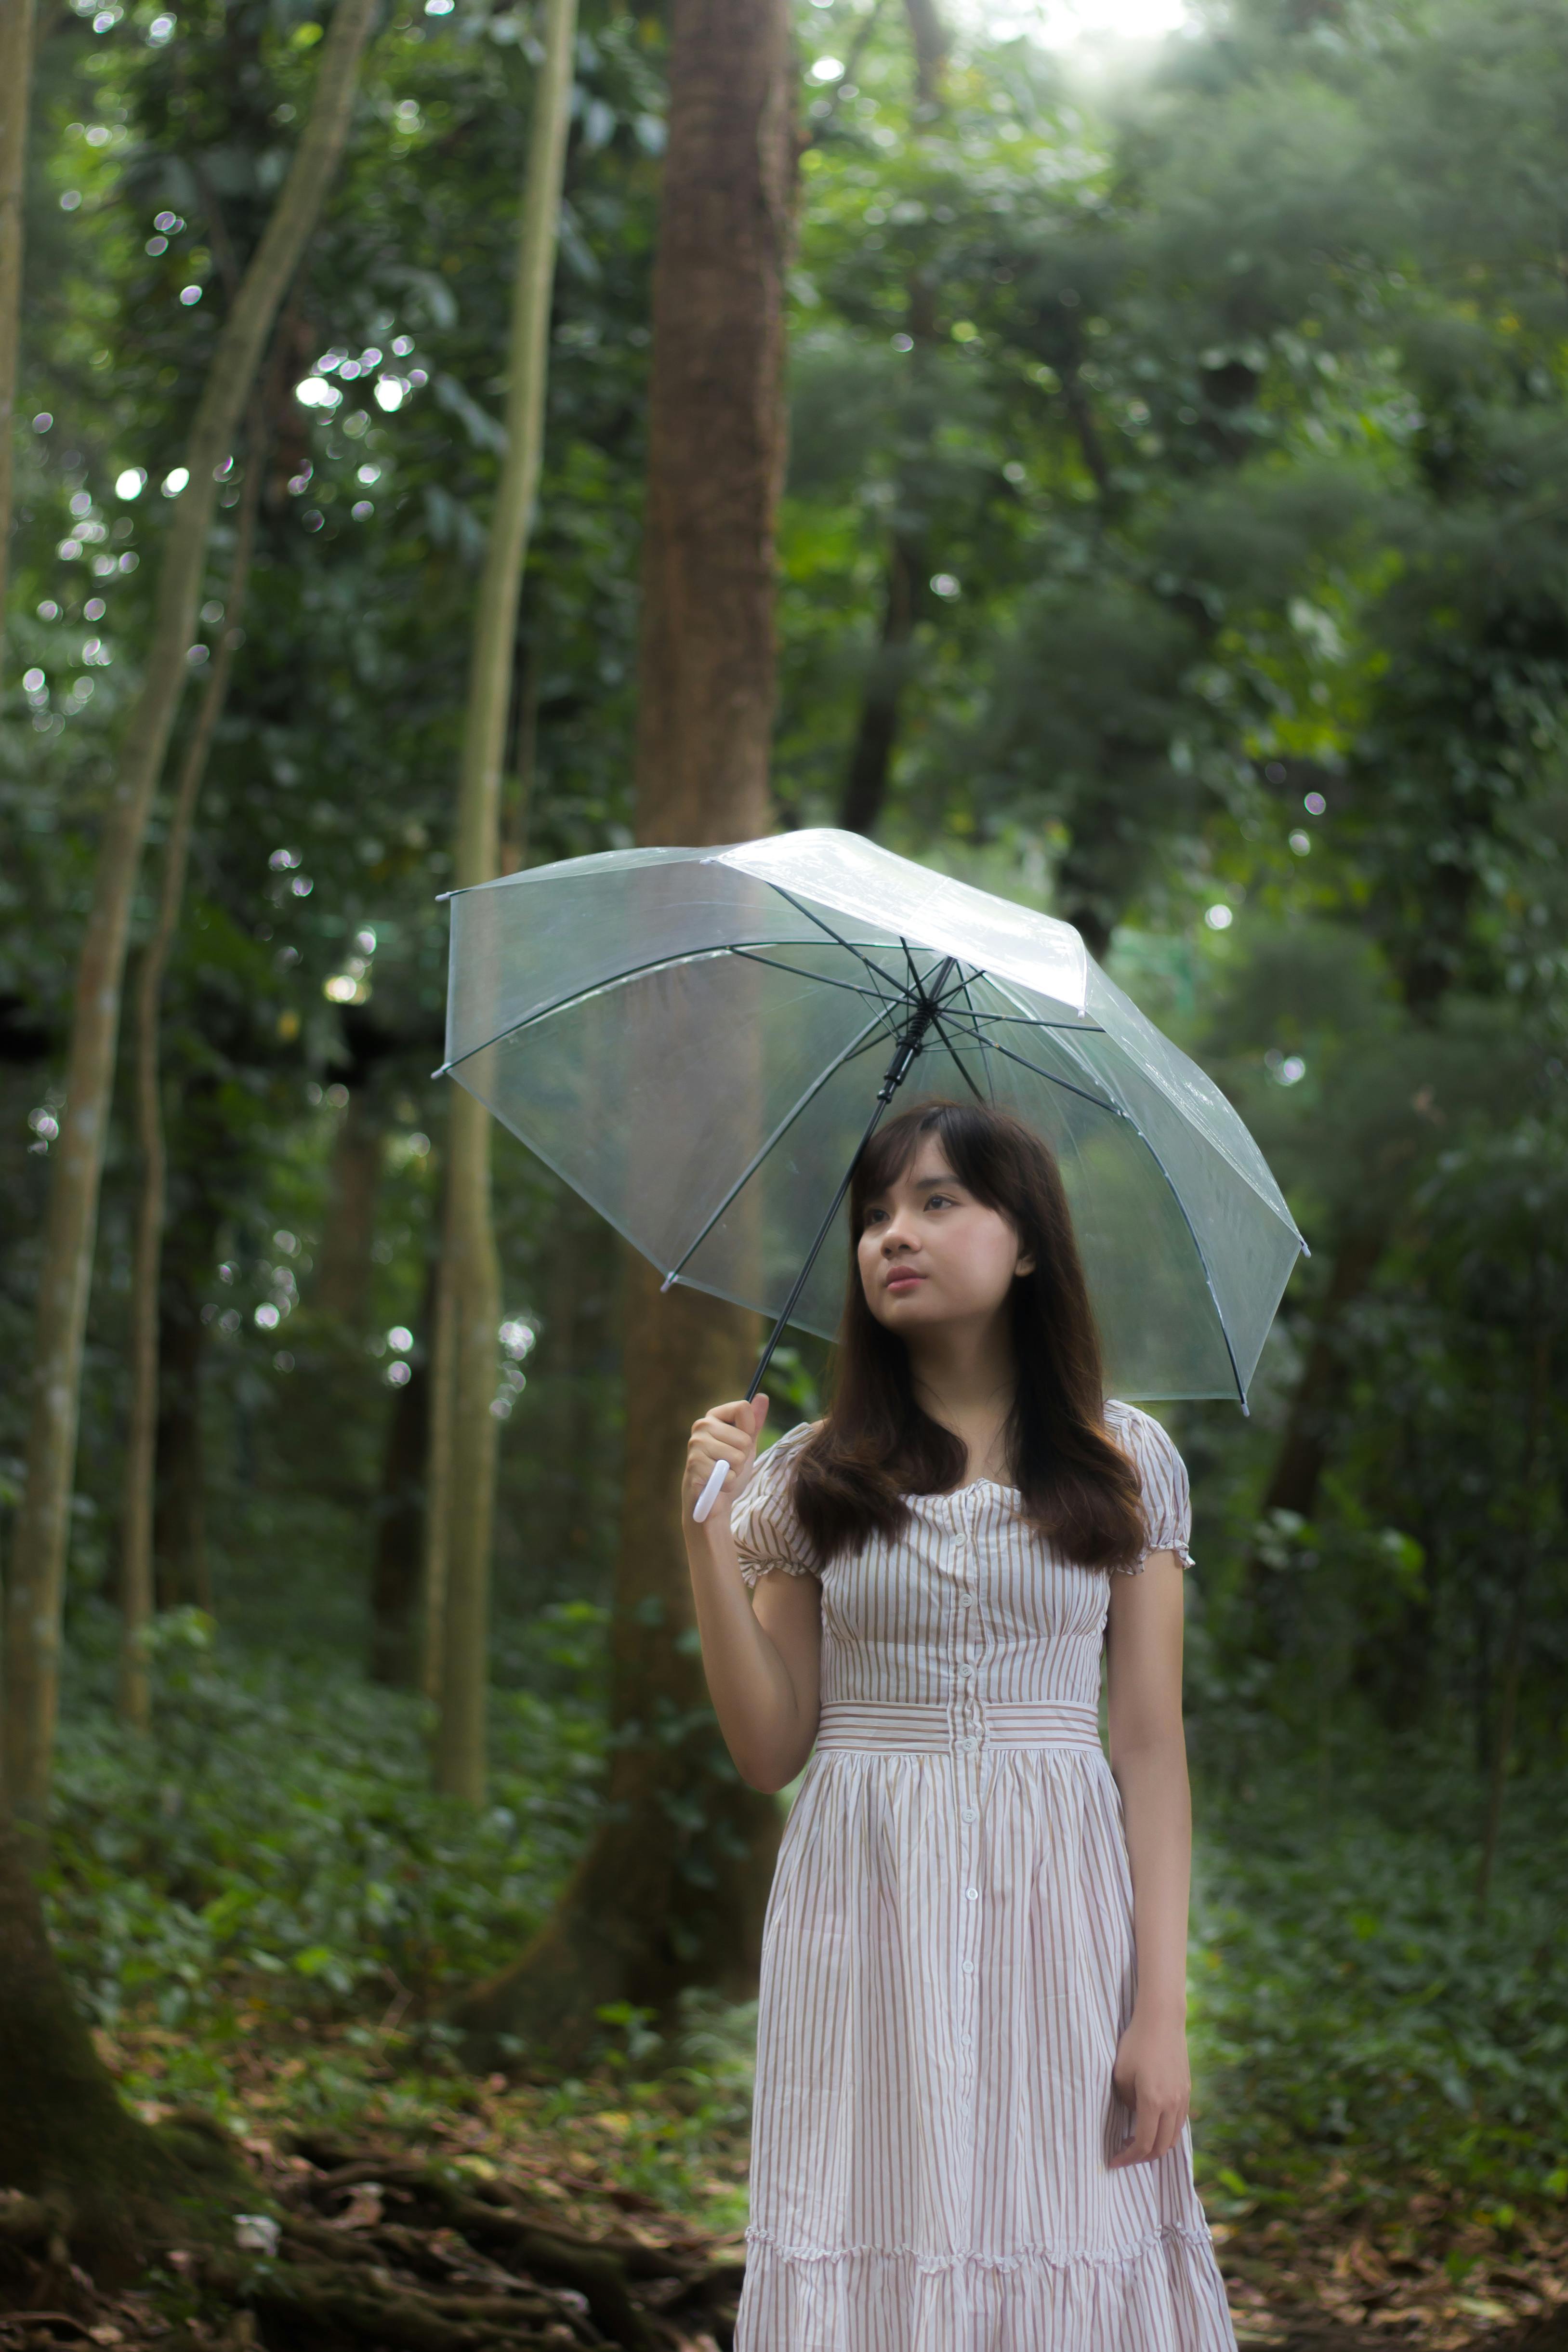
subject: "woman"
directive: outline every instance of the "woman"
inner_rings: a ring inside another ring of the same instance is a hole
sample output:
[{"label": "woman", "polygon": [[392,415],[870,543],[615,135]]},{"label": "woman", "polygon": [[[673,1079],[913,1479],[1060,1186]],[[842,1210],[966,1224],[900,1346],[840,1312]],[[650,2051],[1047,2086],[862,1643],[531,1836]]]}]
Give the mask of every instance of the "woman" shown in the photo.
[{"label": "woman", "polygon": [[[1184,2000],[1191,1822],[1179,1693],[1189,1504],[1183,1464],[1156,1422],[1103,1395],[1097,1338],[1061,1182],[1047,1148],[1022,1124],[978,1106],[928,1103],[889,1120],[863,1152],[850,1195],[853,1255],[831,1412],[755,1455],[768,1400],[718,1405],[694,1426],[683,1486],[685,1532],[707,1683],[729,1752],[748,1784],[777,1792],[807,1769],[787,1821],[764,1927],[747,2264],[736,2352],[1231,2352],[1236,2338],[1191,2171]],[[700,1528],[692,1508],[716,1461],[731,1468],[719,1506]],[[1098,1738],[1099,1657],[1108,1643],[1110,1765]]]}]

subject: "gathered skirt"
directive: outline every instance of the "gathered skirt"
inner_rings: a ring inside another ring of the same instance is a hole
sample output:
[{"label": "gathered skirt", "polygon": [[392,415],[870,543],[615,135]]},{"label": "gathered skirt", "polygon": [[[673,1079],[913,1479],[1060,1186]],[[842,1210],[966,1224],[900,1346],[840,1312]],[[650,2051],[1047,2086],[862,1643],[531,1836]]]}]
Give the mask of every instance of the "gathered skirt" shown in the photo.
[{"label": "gathered skirt", "polygon": [[[1227,2298],[1193,2179],[1188,2132],[1158,2162],[1110,2170],[1131,2120],[1112,2089],[1113,2061],[1134,1994],[1132,1886],[1119,1796],[1089,1710],[1053,1708],[1018,1738],[954,1743],[942,1709],[824,1707],[822,1729],[787,1822],[764,1927],[747,2267],[735,2352],[1235,2352]],[[922,1746],[919,1717],[942,1719]]]}]

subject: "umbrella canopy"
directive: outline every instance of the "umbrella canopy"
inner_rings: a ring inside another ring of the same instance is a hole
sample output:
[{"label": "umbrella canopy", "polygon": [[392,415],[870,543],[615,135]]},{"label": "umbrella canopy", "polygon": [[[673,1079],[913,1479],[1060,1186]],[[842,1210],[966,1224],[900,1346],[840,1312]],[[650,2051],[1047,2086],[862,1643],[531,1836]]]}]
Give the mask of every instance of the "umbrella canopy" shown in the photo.
[{"label": "umbrella canopy", "polygon": [[1069,1195],[1114,1393],[1125,1398],[1236,1397],[1242,1401],[1291,1265],[1305,1245],[1259,1149],[1226,1097],[1099,970],[1071,927],[925,869],[851,834],[818,828],[718,849],[641,848],[562,861],[454,894],[444,1066],[667,1276],[829,1337],[838,1328],[848,1247],[810,1258],[882,1094],[972,1096],[1021,1118],[1053,1147]]}]

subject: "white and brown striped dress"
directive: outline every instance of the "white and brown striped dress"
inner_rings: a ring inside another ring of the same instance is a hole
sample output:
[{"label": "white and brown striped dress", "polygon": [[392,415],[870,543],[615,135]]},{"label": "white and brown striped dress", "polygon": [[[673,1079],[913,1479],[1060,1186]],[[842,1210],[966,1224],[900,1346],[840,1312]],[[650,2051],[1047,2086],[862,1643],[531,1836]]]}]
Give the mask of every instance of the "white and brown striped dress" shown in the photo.
[{"label": "white and brown striped dress", "polygon": [[[1015,1489],[981,1480],[950,1494],[910,1497],[911,1525],[895,1539],[874,1538],[823,1571],[821,1729],[785,1827],[764,1927],[747,2270],[735,2352],[1234,2352],[1227,2299],[1193,2180],[1188,2133],[1158,2163],[1108,2169],[1129,2123],[1111,2087],[1114,2050],[1132,2007],[1134,1970],[1131,1878],[1119,1795],[1098,1735],[1098,1694],[1110,1580],[1057,1557],[1020,1518]],[[812,1572],[790,1499],[792,1461],[810,1425],[801,1424],[760,1456],[731,1510],[743,1575]],[[1141,1470],[1150,1547],[1187,1555],[1190,1513],[1185,1466],[1160,1424],[1130,1406],[1111,1404],[1107,1422]]]}]

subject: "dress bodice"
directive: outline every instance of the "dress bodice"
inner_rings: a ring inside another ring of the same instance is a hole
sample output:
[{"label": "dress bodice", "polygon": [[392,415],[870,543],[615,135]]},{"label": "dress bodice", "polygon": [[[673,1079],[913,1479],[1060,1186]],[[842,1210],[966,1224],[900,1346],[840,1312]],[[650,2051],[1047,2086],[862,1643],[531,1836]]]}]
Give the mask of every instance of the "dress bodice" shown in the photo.
[{"label": "dress bodice", "polygon": [[[1109,1573],[1063,1559],[1028,1525],[1016,1489],[981,1479],[946,1494],[910,1496],[908,1525],[893,1538],[879,1534],[822,1568],[821,1700],[935,1705],[1055,1703],[1093,1708],[1098,1705],[1100,1659],[1109,1604]],[[749,1586],[769,1570],[816,1575],[791,1500],[794,1457],[815,1424],[801,1423],[758,1458],[731,1512],[742,1574]],[[1190,1507],[1185,1466],[1161,1424],[1132,1406],[1115,1402],[1107,1407],[1107,1426],[1136,1465],[1142,1481],[1149,1550],[1169,1549],[1189,1564]]]}]

